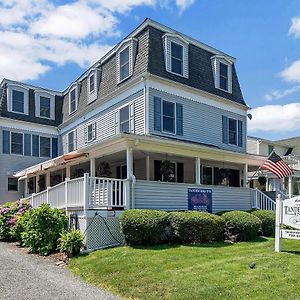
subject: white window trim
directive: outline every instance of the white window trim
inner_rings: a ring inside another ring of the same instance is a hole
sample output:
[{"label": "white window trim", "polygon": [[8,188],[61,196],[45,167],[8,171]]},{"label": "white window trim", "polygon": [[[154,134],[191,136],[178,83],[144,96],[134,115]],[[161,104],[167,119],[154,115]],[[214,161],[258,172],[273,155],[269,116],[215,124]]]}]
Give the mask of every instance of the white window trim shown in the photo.
[{"label": "white window trim", "polygon": [[[23,115],[28,115],[29,113],[29,88],[24,87],[16,84],[9,84],[7,88],[7,109],[10,113],[11,112]],[[12,106],[12,100],[13,90],[14,90],[25,93],[24,94],[24,112],[21,112],[13,111]]]},{"label": "white window trim", "polygon": [[[126,46],[125,47],[120,49],[117,55],[118,57],[118,82],[120,83],[126,80],[130,77],[132,76],[131,67],[132,61],[131,57],[131,53],[132,49],[131,44],[130,44]],[[126,77],[121,79],[121,68],[122,66],[120,64],[120,54],[128,48],[129,50],[128,49],[129,57],[128,62],[129,68],[128,76]]]},{"label": "white window trim", "polygon": [[[76,151],[77,149],[77,130],[75,129],[70,131],[67,134],[67,153],[69,153]],[[69,151],[69,134],[72,133],[73,131],[73,150],[70,152]]]},{"label": "white window trim", "polygon": [[[217,55],[212,57],[211,58],[213,71],[215,87],[216,88],[224,92],[232,94],[232,62],[229,60],[224,56]],[[220,63],[222,63],[228,67],[228,90],[223,90],[225,89],[220,88]]]},{"label": "white window trim", "polygon": [[[176,115],[177,117],[177,110],[176,112],[177,107],[176,106],[176,102],[167,100],[161,99],[161,132],[167,134],[176,136],[177,128],[177,120]],[[174,123],[175,121],[174,128],[174,132],[169,131],[165,131],[164,129],[163,122],[163,115],[164,117],[163,110],[163,104],[164,100],[166,102],[173,103],[174,105]]]},{"label": "white window trim", "polygon": [[[189,56],[188,49],[189,43],[184,39],[180,36],[173,34],[165,34],[163,37],[163,43],[164,51],[165,63],[166,71],[170,73],[181,77],[188,78],[189,78]],[[178,45],[182,46],[183,50],[182,74],[172,72],[171,55],[171,43],[174,43]]]},{"label": "white window trim", "polygon": [[[10,133],[10,155],[23,156],[24,156],[25,145],[24,141],[25,143],[24,138],[24,133],[13,131],[9,131]],[[22,136],[22,154],[14,153],[12,153],[12,133],[14,133],[21,134]]]},{"label": "white window trim", "polygon": [[121,133],[121,116],[120,112],[124,107],[129,106],[129,120],[128,118],[129,124],[129,133],[135,133],[135,106],[134,101],[129,102],[119,107],[116,112],[116,132],[120,134]]},{"label": "white window trim", "polygon": [[[47,92],[41,91],[35,91],[35,113],[36,117],[37,117],[45,119],[55,120],[55,95],[52,94]],[[50,99],[50,119],[49,117],[41,116],[40,113],[40,96],[45,97]]]},{"label": "white window trim", "polygon": [[[70,115],[74,114],[77,110],[78,106],[78,88],[77,84],[73,85],[72,85],[69,90],[68,97],[69,102],[68,100],[69,103],[69,115]],[[73,111],[71,111],[71,93],[74,89],[75,91],[75,110]]]},{"label": "white window trim", "polygon": [[[97,74],[95,73],[98,73],[94,70],[92,71],[91,71],[88,77],[88,94],[91,94],[97,92]],[[90,88],[90,79],[94,74],[94,90],[91,91]]]},{"label": "white window trim", "polygon": [[[238,128],[238,120],[234,118],[229,117],[226,119],[228,119],[227,123],[228,122],[227,126],[228,130],[228,145],[234,146],[238,146],[239,135]],[[235,144],[231,143],[230,142],[229,131],[230,133],[229,125],[229,121],[230,119],[235,121],[236,123],[236,142]]]},{"label": "white window trim", "polygon": [[[88,144],[96,140],[97,134],[96,129],[97,131],[96,122],[97,121],[92,121],[94,122],[90,122],[85,125],[84,130],[85,140],[85,144]],[[88,130],[89,126],[92,126],[92,138],[90,141],[88,138],[89,134],[88,136]]]}]

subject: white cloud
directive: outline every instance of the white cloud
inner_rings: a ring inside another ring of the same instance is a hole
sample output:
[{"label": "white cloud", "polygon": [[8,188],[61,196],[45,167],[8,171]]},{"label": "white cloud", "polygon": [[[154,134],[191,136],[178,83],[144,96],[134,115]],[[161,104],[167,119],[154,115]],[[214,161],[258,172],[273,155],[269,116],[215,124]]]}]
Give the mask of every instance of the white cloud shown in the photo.
[{"label": "white cloud", "polygon": [[296,17],[292,18],[292,24],[289,30],[289,35],[294,35],[294,37],[299,38],[300,38],[300,16],[298,17]]},{"label": "white cloud", "polygon": [[279,90],[271,90],[269,93],[265,94],[264,98],[268,101],[277,100],[283,98],[287,96],[295,93],[299,91],[300,91],[300,85],[297,85],[292,87],[281,91]]},{"label": "white cloud", "polygon": [[195,0],[176,0],[176,4],[180,10],[180,12],[183,12],[185,10],[195,2]]},{"label": "white cloud", "polygon": [[286,68],[279,74],[285,81],[292,82],[299,82],[300,84],[300,59],[295,61],[292,64]]},{"label": "white cloud", "polygon": [[300,113],[300,103],[292,103],[284,105],[268,105],[255,108],[250,111],[253,117],[251,121],[248,121],[248,128],[249,132],[263,131],[268,132],[286,132],[300,129],[300,122],[298,122],[299,117]]},{"label": "white cloud", "polygon": [[[56,4],[59,2],[52,0],[1,0],[0,5],[0,78],[5,77],[18,80],[34,80],[51,69],[52,64],[61,66],[69,62],[75,63],[85,69],[104,55],[112,46],[103,41],[105,38],[118,35],[118,14],[124,14],[129,12],[135,7],[145,5],[150,6],[161,5],[159,0],[77,0],[63,4]],[[165,0],[176,5],[181,12],[194,2],[194,0]]]}]

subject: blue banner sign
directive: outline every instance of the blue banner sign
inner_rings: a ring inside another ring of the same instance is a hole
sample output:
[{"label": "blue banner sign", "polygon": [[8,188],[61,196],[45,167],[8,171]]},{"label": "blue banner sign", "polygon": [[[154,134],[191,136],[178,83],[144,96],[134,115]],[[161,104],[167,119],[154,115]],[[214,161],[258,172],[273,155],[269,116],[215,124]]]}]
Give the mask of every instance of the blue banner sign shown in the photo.
[{"label": "blue banner sign", "polygon": [[204,211],[212,213],[212,190],[210,189],[192,188],[188,188],[188,209],[191,210]]}]

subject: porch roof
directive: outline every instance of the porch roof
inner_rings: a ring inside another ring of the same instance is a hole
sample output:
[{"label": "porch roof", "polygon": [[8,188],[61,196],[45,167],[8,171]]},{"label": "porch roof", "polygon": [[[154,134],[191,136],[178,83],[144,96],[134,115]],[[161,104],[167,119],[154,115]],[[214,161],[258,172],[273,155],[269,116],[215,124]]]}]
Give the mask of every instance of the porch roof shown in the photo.
[{"label": "porch roof", "polygon": [[147,152],[166,153],[186,157],[198,157],[206,160],[230,162],[250,165],[255,166],[260,166],[266,160],[265,156],[230,151],[221,149],[215,146],[211,145],[202,144],[194,142],[178,140],[154,135],[140,135],[123,133],[100,142],[89,145],[78,150],[38,164],[15,173],[15,177],[27,177],[28,175],[38,173],[48,169],[56,168],[57,166],[79,162],[86,159],[87,157],[94,158],[103,156],[125,150],[128,146],[134,150],[141,150]]}]

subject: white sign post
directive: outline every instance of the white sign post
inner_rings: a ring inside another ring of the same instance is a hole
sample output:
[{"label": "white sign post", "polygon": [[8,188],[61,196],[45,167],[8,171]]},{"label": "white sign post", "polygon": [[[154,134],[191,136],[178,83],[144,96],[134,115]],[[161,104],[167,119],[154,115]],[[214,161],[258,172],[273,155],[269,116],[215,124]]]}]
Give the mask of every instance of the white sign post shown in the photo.
[{"label": "white sign post", "polygon": [[[276,200],[276,211],[275,234],[275,252],[281,252],[281,238],[291,239],[295,239],[300,240],[300,196],[299,196],[284,200],[282,200],[279,194]],[[291,229],[293,230],[282,229],[282,224],[292,227],[297,230]]]}]

